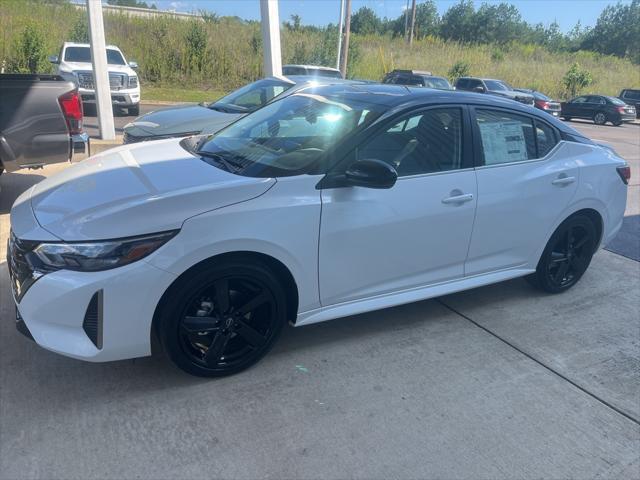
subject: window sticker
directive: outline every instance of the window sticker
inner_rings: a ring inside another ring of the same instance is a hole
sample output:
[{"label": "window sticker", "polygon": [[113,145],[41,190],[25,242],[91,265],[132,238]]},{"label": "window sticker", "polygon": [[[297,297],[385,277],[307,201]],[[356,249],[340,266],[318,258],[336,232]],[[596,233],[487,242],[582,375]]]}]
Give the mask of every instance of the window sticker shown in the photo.
[{"label": "window sticker", "polygon": [[528,159],[526,143],[521,121],[505,121],[503,122],[480,123],[479,126],[481,134],[486,165],[515,162]]}]

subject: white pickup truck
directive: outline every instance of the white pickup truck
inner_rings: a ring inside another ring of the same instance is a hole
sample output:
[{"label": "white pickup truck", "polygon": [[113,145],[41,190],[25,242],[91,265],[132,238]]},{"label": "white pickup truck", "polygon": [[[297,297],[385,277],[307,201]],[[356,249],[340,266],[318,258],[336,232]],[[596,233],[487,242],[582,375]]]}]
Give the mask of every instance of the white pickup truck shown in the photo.
[{"label": "white pickup truck", "polygon": [[[121,50],[115,46],[110,45],[106,46],[112,105],[128,109],[129,115],[139,116],[140,88],[138,77],[135,71],[138,65],[134,62],[127,62]],[[91,59],[91,53],[89,44],[65,42],[61,48],[59,56],[52,55],[48,58],[50,62],[57,65],[57,73],[64,78],[72,81],[77,84],[83,103],[95,103],[95,90]]]}]

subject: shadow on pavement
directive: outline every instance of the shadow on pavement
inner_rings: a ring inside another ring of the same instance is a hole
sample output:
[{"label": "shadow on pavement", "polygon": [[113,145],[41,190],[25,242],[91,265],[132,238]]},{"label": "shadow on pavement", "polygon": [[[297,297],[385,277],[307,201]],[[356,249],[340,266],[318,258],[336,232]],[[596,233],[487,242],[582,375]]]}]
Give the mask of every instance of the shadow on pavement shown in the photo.
[{"label": "shadow on pavement", "polygon": [[640,215],[633,215],[625,217],[624,216],[622,228],[615,238],[606,246],[606,250],[626,257],[640,262]]}]

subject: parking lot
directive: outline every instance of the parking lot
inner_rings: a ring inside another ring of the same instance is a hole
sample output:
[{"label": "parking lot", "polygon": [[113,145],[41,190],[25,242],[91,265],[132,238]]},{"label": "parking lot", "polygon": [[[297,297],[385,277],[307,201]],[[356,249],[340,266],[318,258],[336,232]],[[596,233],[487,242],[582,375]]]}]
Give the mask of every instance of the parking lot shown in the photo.
[{"label": "parking lot", "polygon": [[[236,377],[207,381],[186,376],[161,356],[103,364],[83,363],[47,352],[17,333],[5,259],[10,205],[20,192],[66,165],[0,176],[0,478],[9,478],[392,478],[640,478],[640,277],[638,220],[640,213],[640,126],[604,127],[576,121],[571,124],[597,141],[610,144],[631,163],[632,173],[624,231],[609,250],[600,250],[582,281],[567,293],[556,296],[542,294],[520,279],[444,297],[302,328],[288,328],[275,349],[259,365]],[[119,129],[132,117],[117,117]],[[88,117],[85,125],[91,129],[96,119]]]}]

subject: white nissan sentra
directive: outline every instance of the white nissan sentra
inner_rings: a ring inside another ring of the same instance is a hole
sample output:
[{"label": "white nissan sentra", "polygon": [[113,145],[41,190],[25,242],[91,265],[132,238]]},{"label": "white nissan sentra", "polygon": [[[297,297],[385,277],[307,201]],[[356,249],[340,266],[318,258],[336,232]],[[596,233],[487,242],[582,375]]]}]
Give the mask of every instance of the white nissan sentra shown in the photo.
[{"label": "white nissan sentra", "polygon": [[8,252],[18,329],[46,349],[79,359],[98,362],[150,355],[153,334],[174,363],[191,374],[207,376],[231,375],[259,361],[273,345],[286,322],[300,326],[429,298],[523,276],[548,293],[564,292],[580,280],[597,248],[611,240],[621,227],[630,172],[625,160],[550,116],[518,103],[484,95],[385,85],[335,85],[306,88],[248,115],[213,136],[163,140],[125,146],[101,153],[35,185],[17,200],[11,212],[12,229]]}]

